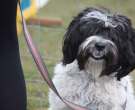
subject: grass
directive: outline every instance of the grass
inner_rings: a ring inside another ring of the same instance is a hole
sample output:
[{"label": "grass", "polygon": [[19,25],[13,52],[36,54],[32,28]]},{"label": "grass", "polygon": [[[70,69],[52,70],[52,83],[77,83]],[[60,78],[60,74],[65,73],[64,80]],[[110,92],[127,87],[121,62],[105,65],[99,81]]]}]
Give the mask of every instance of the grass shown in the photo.
[{"label": "grass", "polygon": [[[133,24],[135,24],[135,10],[134,6],[135,2],[134,0],[50,0],[50,1],[47,6],[43,8],[38,12],[37,16],[41,18],[45,17],[56,18],[61,18],[64,22],[62,26],[56,28],[52,27],[51,27],[29,26],[29,30],[34,40],[38,47],[43,58],[46,63],[51,76],[53,75],[53,69],[56,63],[60,61],[62,57],[61,51],[62,39],[63,36],[69,23],[76,14],[81,10],[89,6],[104,7],[108,8],[114,11],[115,12],[120,12],[128,16],[133,20]],[[47,110],[48,104],[48,88],[39,74],[31,56],[27,48],[23,37],[20,34],[19,39],[19,40],[21,56],[22,63],[25,75],[27,89],[28,101],[28,110]],[[134,76],[135,78],[135,74],[131,74]]]}]

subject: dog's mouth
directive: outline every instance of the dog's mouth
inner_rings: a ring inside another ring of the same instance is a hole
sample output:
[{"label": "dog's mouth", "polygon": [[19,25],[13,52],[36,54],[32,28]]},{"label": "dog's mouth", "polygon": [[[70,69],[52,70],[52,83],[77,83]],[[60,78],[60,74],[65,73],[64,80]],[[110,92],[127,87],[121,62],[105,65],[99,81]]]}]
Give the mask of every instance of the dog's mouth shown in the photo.
[{"label": "dog's mouth", "polygon": [[91,57],[96,60],[101,60],[105,59],[105,52],[101,51],[96,51],[92,53],[91,52]]}]

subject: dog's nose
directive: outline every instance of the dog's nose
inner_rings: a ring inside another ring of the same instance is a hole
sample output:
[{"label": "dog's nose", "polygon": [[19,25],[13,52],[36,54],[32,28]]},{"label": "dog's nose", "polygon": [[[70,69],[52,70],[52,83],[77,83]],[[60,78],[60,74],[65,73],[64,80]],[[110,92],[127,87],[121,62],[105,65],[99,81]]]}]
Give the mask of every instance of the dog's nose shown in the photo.
[{"label": "dog's nose", "polygon": [[105,43],[100,42],[96,42],[98,43],[95,43],[95,46],[98,51],[100,51],[104,50],[105,46]]}]

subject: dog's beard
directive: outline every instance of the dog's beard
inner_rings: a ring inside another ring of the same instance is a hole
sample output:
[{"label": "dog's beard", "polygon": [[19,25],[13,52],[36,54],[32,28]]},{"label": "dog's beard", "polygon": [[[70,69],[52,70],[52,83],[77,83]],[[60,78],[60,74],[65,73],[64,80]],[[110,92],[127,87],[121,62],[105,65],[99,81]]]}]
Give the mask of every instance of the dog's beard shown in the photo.
[{"label": "dog's beard", "polygon": [[93,80],[94,79],[100,78],[99,77],[104,69],[105,67],[105,61],[103,59],[99,60],[96,60],[90,57],[86,63],[84,68],[85,68],[86,73],[87,73],[92,76]]}]

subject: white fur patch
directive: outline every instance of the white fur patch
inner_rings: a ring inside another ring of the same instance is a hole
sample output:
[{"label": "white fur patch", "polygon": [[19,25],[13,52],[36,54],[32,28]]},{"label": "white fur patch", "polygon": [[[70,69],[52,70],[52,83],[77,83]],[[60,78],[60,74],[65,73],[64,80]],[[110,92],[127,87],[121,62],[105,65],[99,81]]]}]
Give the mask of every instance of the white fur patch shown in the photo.
[{"label": "white fur patch", "polygon": [[105,14],[98,11],[93,11],[85,15],[82,19],[95,18],[101,20],[105,22],[105,27],[109,27],[110,26],[115,28],[116,27],[118,26],[113,24],[112,23],[111,19],[108,19],[108,15]]},{"label": "white fur patch", "polygon": [[99,36],[93,35],[95,36],[91,36],[86,39],[81,45],[81,48],[84,49],[89,43],[93,41],[100,42],[107,42],[114,46],[115,48],[116,46],[115,45],[111,40],[105,39],[100,36]]},{"label": "white fur patch", "polygon": [[[80,71],[78,67],[77,61],[75,60],[74,62],[65,66],[61,63],[56,66],[55,71],[55,75],[53,79],[53,81],[58,91],[62,97],[76,104],[87,107],[88,109],[93,110],[92,108],[94,108],[94,110],[123,110],[122,106],[123,106],[126,101],[126,109],[124,110],[134,110],[135,108],[135,102],[132,84],[131,83],[130,78],[129,76],[123,77],[121,81],[116,81],[118,80],[114,77],[111,77],[107,76],[101,77],[94,81],[93,80],[91,77],[91,75],[84,71]],[[49,110],[70,110],[50,89],[49,98],[50,106]],[[95,72],[100,72],[98,71],[97,71]]]},{"label": "white fur patch", "polygon": [[89,74],[90,74],[93,80],[98,79],[100,75],[104,68],[105,64],[104,60],[96,60],[90,57],[85,65],[85,71]]},{"label": "white fur patch", "polygon": [[89,17],[93,18],[96,18],[104,21],[107,22],[107,16],[104,14],[98,11],[93,11],[89,13],[84,16],[83,18],[91,18]]}]

